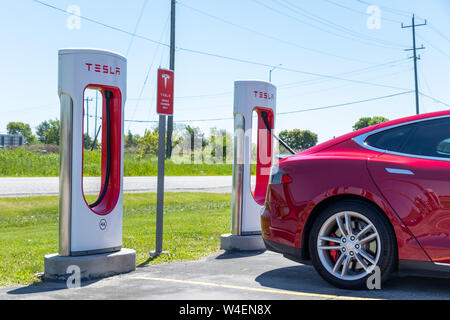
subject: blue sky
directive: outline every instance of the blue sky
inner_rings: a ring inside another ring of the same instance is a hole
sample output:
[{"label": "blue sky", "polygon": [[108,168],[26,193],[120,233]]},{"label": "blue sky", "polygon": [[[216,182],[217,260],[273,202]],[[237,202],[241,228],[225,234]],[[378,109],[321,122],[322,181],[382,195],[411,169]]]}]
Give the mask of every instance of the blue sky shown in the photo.
[{"label": "blue sky", "polygon": [[[245,79],[267,80],[272,66],[280,66],[272,71],[272,83],[278,86],[276,131],[295,128],[312,130],[317,133],[321,142],[352,130],[352,126],[361,116],[382,116],[392,119],[415,114],[414,93],[404,93],[414,88],[412,52],[403,51],[412,45],[411,29],[401,29],[401,22],[410,25],[412,12],[416,14],[416,24],[427,20],[427,25],[416,29],[418,47],[422,44],[427,48],[419,51],[419,84],[421,92],[447,104],[421,96],[421,113],[447,109],[450,105],[449,75],[450,70],[450,1],[446,0],[313,0],[180,0],[177,4],[175,79],[175,122],[202,119],[231,118],[233,107],[233,81]],[[128,98],[124,117],[129,120],[158,121],[155,110],[156,68],[169,66],[169,47],[154,42],[169,43],[170,0],[90,1],[41,0],[47,4],[65,10],[73,4],[81,9],[81,16],[100,22],[103,26],[81,18],[80,30],[66,27],[70,15],[32,0],[1,1],[0,20],[2,49],[0,53],[0,83],[3,101],[1,107],[0,132],[5,133],[8,121],[27,122],[34,128],[44,120],[59,117],[59,102],[57,94],[57,53],[59,48],[88,47],[108,49],[128,56]],[[211,126],[232,131],[233,120],[187,122],[208,133]],[[389,98],[327,109],[287,114],[282,113],[369,99],[396,94]],[[371,4],[380,8],[381,24],[379,29],[368,28],[367,21],[370,16],[366,11]],[[125,129],[140,134],[155,124],[126,122]],[[103,25],[122,30],[118,31]]]}]

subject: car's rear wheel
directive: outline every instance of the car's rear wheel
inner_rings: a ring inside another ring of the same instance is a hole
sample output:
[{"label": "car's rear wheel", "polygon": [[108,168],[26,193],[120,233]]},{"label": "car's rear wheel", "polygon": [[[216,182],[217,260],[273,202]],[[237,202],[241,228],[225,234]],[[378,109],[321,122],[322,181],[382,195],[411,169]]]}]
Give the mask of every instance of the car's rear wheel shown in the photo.
[{"label": "car's rear wheel", "polygon": [[346,200],[331,205],[321,212],[313,224],[309,239],[310,251],[314,267],[323,278],[337,287],[349,289],[358,289],[367,288],[367,279],[377,271],[376,266],[380,272],[380,283],[384,282],[390,275],[395,267],[396,261],[396,246],[395,237],[387,219],[374,207],[361,201],[351,200]]}]

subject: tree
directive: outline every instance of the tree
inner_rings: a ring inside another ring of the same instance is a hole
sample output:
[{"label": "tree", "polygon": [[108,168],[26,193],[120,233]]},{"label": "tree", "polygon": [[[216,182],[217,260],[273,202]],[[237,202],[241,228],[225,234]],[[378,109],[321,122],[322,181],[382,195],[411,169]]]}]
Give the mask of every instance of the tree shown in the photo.
[{"label": "tree", "polygon": [[354,131],[357,130],[373,125],[388,121],[390,120],[386,118],[381,116],[376,116],[372,117],[363,117],[361,118],[354,124],[353,129]]},{"label": "tree", "polygon": [[154,155],[158,153],[158,139],[159,133],[158,135],[159,128],[157,127],[152,130],[147,130],[145,131],[144,136],[138,139],[139,147],[139,156],[142,157],[147,153],[152,154]]},{"label": "tree", "polygon": [[83,137],[84,139],[84,143],[83,141],[84,147],[85,149],[89,149],[93,147],[93,141],[91,137],[86,133],[85,132]]},{"label": "tree", "polygon": [[208,144],[209,146],[209,151],[210,155],[215,163],[226,163],[227,159],[227,153],[231,156],[232,148],[232,138],[230,134],[224,129],[218,129],[214,127],[210,129],[210,136]]},{"label": "tree", "polygon": [[53,120],[52,119],[43,122],[37,126],[36,131],[39,141],[45,144],[54,144],[59,145],[60,139],[60,121],[57,119]]},{"label": "tree", "polygon": [[208,142],[200,128],[196,127],[192,127],[186,124],[182,138],[184,150],[190,150],[190,156],[192,163],[194,160],[196,152],[201,151],[207,146]]},{"label": "tree", "polygon": [[[139,157],[142,158],[146,154],[158,155],[159,135],[159,127],[155,127],[154,129],[150,130],[146,130],[143,137],[139,137],[138,135],[135,135],[135,138],[137,138],[138,145],[138,149]],[[172,140],[172,146],[173,148],[182,141],[181,137],[177,137],[177,132],[174,130]],[[167,133],[166,135],[166,144],[167,142]]]},{"label": "tree", "polygon": [[138,138],[139,140],[140,136],[136,134],[137,135],[133,135],[130,130],[128,130],[128,134],[124,137],[124,144],[125,148],[130,148],[137,147],[139,143]]},{"label": "tree", "polygon": [[7,133],[10,134],[20,134],[24,136],[24,143],[27,145],[31,145],[37,143],[37,139],[32,133],[31,129],[29,125],[21,122],[9,122],[7,125]]},{"label": "tree", "polygon": [[308,130],[292,129],[294,130],[284,130],[279,133],[279,138],[284,141],[287,145],[297,151],[305,150],[316,145],[318,140],[317,134],[312,132]]}]

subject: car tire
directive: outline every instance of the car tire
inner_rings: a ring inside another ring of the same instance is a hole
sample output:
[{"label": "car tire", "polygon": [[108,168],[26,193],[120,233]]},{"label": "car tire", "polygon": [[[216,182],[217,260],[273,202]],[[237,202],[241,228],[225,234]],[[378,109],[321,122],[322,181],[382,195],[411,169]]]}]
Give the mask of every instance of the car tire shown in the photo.
[{"label": "car tire", "polygon": [[[388,219],[378,208],[362,201],[354,200],[344,200],[333,204],[325,208],[317,217],[312,226],[309,239],[309,250],[314,267],[323,279],[337,287],[345,289],[373,289],[388,279],[396,267],[397,261],[397,247],[395,235]],[[378,279],[374,278],[379,275]]]}]

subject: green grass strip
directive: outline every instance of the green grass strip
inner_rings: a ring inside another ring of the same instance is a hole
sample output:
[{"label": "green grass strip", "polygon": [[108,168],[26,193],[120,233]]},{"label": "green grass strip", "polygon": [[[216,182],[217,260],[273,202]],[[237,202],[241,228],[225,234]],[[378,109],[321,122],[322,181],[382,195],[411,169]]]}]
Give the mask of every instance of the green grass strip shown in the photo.
[{"label": "green grass strip", "polygon": [[[138,267],[158,263],[191,260],[197,259],[217,251],[220,245],[220,235],[229,232],[231,194],[191,193],[165,193],[165,204],[163,249],[170,253],[153,259],[149,257],[149,252],[155,248],[156,194],[124,194],[124,205],[123,247],[136,250]],[[38,283],[39,279],[36,274],[44,271],[44,254],[57,253],[58,221],[58,197],[31,197],[27,198],[0,198],[0,286]],[[87,196],[88,201],[96,200],[91,196]]]},{"label": "green grass strip", "polygon": [[[43,153],[30,151],[23,148],[18,148],[14,149],[0,149],[0,177],[57,177],[59,174],[59,154],[55,153]],[[183,163],[178,163],[171,160],[166,160],[165,167],[165,176],[232,176],[232,164],[221,164],[191,163],[187,161]],[[141,159],[137,154],[124,153],[124,176],[157,176],[157,157],[148,155]],[[84,150],[84,156],[83,170],[84,176],[101,176],[101,155],[99,151]]]}]

